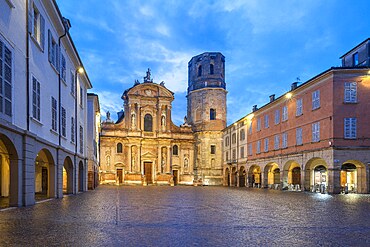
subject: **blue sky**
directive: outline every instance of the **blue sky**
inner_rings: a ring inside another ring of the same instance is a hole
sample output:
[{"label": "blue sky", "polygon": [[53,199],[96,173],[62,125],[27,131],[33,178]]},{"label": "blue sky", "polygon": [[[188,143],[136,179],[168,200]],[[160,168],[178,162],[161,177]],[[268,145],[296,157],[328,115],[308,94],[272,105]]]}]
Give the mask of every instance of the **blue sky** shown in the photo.
[{"label": "blue sky", "polygon": [[307,0],[303,1],[269,0],[194,0],[190,1],[176,0],[79,0],[57,0],[63,16],[71,20],[72,27],[70,32],[82,59],[93,86],[91,92],[98,93],[101,106],[102,116],[109,110],[113,119],[117,118],[115,113],[123,109],[122,92],[134,84],[135,78],[141,81],[149,67],[155,82],[165,81],[165,86],[175,93],[175,99],[173,103],[172,117],[175,124],[181,124],[186,113],[187,64],[191,57],[207,51],[220,51],[226,58],[226,69],[228,124],[248,114],[256,103],[259,106],[267,103],[271,94],[281,95],[290,89],[290,85],[298,77],[304,82],[331,67],[340,65],[340,56],[370,36],[370,1],[366,0],[351,1],[337,0]]}]

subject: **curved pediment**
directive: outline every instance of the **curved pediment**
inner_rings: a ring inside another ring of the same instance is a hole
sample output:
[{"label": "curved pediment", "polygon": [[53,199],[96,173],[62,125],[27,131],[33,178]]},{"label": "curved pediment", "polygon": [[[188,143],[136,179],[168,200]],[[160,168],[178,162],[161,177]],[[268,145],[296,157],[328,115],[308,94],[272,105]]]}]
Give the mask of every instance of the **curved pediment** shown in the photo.
[{"label": "curved pediment", "polygon": [[140,83],[142,84],[138,84],[126,91],[125,92],[123,96],[134,97],[138,97],[136,96],[143,97],[156,97],[154,98],[161,97],[174,98],[174,93],[169,90],[165,87],[161,85],[154,83]]}]

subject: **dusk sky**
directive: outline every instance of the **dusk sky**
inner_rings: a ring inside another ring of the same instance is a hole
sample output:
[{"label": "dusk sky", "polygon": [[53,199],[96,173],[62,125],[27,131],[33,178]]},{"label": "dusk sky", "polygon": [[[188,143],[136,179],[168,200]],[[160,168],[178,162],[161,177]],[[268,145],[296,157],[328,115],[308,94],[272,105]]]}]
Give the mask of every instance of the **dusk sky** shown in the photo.
[{"label": "dusk sky", "polygon": [[142,82],[147,68],[151,68],[153,78],[156,83],[164,81],[167,88],[175,93],[175,99],[173,103],[172,117],[175,124],[181,124],[186,113],[187,63],[193,56],[209,51],[221,52],[226,58],[226,84],[227,90],[228,124],[248,114],[255,104],[260,106],[268,102],[270,95],[275,93],[277,97],[288,91],[292,82],[298,77],[302,83],[333,66],[340,66],[341,62],[339,57],[370,36],[370,1],[366,0],[359,1],[309,0],[304,1],[266,0],[235,0],[231,1],[219,0],[195,0],[191,1],[175,0],[147,0],[143,1],[123,0],[57,0],[63,16],[71,20],[72,27],[70,31],[93,86],[91,91],[99,95],[102,117],[109,110],[113,119],[117,119],[116,113],[123,108],[122,93],[133,85],[136,79]]}]

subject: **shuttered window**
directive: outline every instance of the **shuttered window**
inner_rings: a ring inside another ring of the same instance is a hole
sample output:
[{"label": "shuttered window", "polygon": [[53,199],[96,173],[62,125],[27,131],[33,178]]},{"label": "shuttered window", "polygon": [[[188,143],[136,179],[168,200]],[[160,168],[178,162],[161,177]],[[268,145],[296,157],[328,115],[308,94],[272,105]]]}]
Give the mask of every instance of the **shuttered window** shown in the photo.
[{"label": "shuttered window", "polygon": [[0,112],[10,117],[12,116],[12,60],[12,53],[10,49],[0,40]]},{"label": "shuttered window", "polygon": [[53,96],[51,99],[51,105],[52,121],[52,130],[57,131],[57,101]]},{"label": "shuttered window", "polygon": [[32,80],[32,117],[37,120],[40,121],[40,83],[37,79],[33,77]]}]

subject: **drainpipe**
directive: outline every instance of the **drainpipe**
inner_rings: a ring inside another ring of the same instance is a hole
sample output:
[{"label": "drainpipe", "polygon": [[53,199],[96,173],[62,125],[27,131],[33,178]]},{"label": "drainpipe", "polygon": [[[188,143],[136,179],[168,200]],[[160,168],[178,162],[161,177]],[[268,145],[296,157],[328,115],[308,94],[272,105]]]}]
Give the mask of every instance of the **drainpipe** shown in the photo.
[{"label": "drainpipe", "polygon": [[[79,169],[77,165],[77,85],[78,67],[75,71],[75,78],[74,76],[75,84],[75,93],[74,91],[75,97],[75,131],[74,135],[75,145],[75,152],[74,156],[75,172],[76,170],[75,174],[76,176],[77,175],[77,169]],[[78,186],[78,179],[80,178],[77,178],[77,183],[75,189],[76,187],[76,193],[77,193],[79,189]],[[76,177],[75,175],[75,179],[74,179],[76,182]]]},{"label": "drainpipe", "polygon": [[29,131],[30,127],[30,122],[29,95],[30,91],[29,90],[30,84],[29,79],[30,81],[29,60],[29,20],[29,11],[30,11],[29,6],[29,0],[27,0],[26,3],[26,47],[26,112],[27,116],[26,119],[27,127],[27,131]]}]

